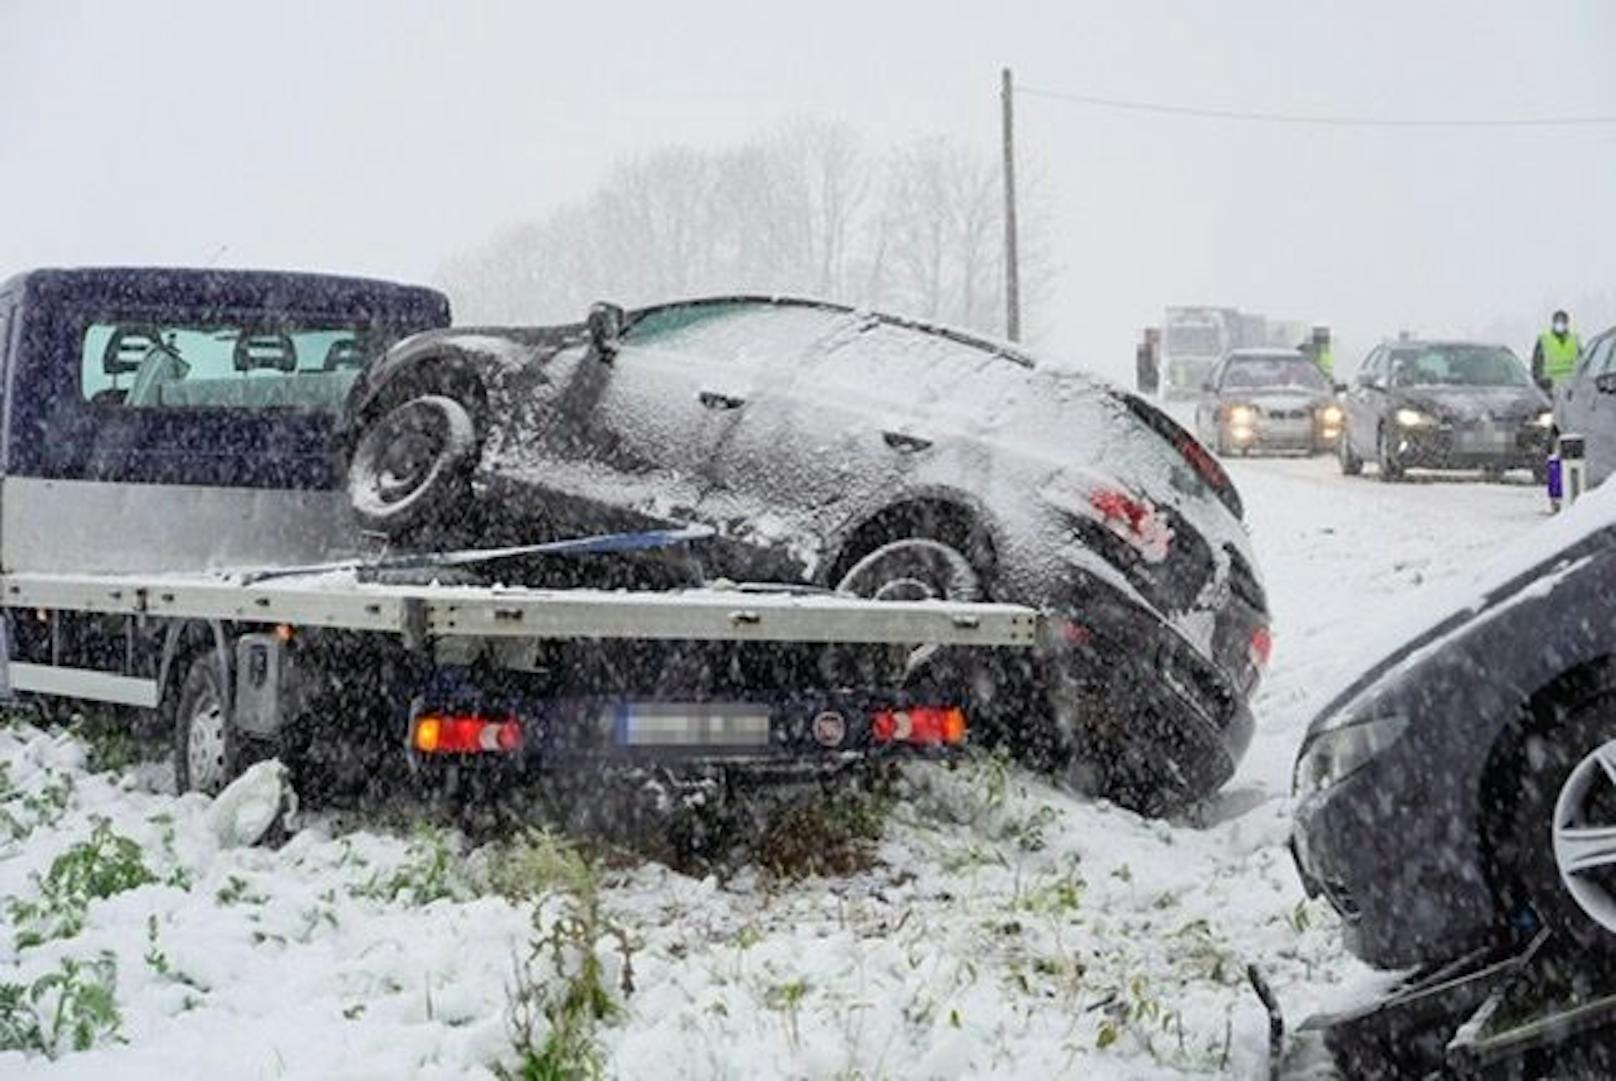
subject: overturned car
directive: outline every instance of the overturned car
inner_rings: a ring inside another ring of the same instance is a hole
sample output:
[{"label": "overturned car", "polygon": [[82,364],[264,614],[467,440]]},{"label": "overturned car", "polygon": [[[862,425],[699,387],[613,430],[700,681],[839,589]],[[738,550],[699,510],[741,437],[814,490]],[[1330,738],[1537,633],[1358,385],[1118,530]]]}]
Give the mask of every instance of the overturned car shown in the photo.
[{"label": "overturned car", "polygon": [[454,537],[531,539],[702,522],[719,531],[702,556],[706,577],[794,582],[879,598],[997,599],[1032,604],[1050,614],[1050,632],[1034,660],[960,661],[941,651],[914,658],[916,679],[947,679],[968,697],[974,728],[1082,788],[1146,811],[1165,812],[1212,792],[1231,775],[1252,734],[1248,702],[1270,650],[1266,601],[1231,480],[1199,443],[1149,403],[1079,373],[1042,369],[1015,348],[945,329],[814,301],[738,297],[680,302],[629,312],[600,304],[584,323],[548,328],[446,330],[410,337],[363,370],[348,400],[340,438],[352,505],[362,524],[405,545]]}]

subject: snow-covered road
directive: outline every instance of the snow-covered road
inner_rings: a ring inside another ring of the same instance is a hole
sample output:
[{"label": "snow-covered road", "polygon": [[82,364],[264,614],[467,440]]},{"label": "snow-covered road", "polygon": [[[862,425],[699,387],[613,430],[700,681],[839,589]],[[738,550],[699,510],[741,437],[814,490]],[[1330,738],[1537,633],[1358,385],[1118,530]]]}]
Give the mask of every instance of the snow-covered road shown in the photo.
[{"label": "snow-covered road", "polygon": [[[607,873],[603,905],[631,940],[634,990],[598,1035],[608,1073],[625,1077],[1261,1076],[1266,1066],[1266,1019],[1242,977],[1245,963],[1261,963],[1294,1019],[1372,988],[1379,979],[1344,955],[1328,908],[1304,899],[1285,849],[1290,764],[1317,695],[1376,642],[1376,622],[1419,605],[1420,586],[1473,570],[1495,550],[1544,519],[1540,492],[1529,486],[1344,480],[1327,459],[1232,462],[1271,596],[1277,637],[1271,675],[1257,699],[1258,734],[1242,770],[1198,825],[1170,825],[1069,798],[1009,769],[912,770],[871,871],[792,885],[748,873],[724,882],[683,877],[653,863]],[[16,725],[0,733],[0,900],[0,967],[0,1027],[0,1046],[19,1025],[40,1016],[56,1061],[0,1052],[0,1077],[461,1077],[509,1064],[507,995],[532,933],[528,906],[488,891],[490,852],[463,854],[451,838],[305,829],[279,850],[219,847],[202,797],[167,795],[161,769],[90,774],[79,742]],[[80,905],[65,875],[47,879],[51,862],[91,836],[97,815],[140,847],[119,851],[103,829],[97,854],[73,857],[117,868],[132,888]],[[89,1050],[73,1052],[74,1032],[49,1033],[58,987],[29,1012],[27,987],[74,962],[71,986],[111,988],[119,1020],[82,998]],[[609,983],[621,963],[603,949]]]}]

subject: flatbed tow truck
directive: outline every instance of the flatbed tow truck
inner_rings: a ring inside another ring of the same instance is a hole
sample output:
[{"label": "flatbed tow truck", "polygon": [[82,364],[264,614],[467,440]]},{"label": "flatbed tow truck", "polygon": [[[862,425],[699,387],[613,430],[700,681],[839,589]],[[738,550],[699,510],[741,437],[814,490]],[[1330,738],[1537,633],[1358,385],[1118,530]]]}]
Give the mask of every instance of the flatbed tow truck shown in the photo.
[{"label": "flatbed tow truck", "polygon": [[0,692],[77,709],[82,702],[153,715],[174,733],[177,787],[216,793],[256,756],[345,745],[401,756],[426,777],[605,761],[812,771],[886,754],[940,754],[967,741],[966,694],[925,679],[953,658],[1005,651],[1028,658],[1046,631],[1038,612],[1007,604],[873,601],[788,585],[735,586],[703,577],[698,549],[711,530],[658,521],[633,532],[488,550],[440,551],[430,539],[381,555],[353,518],[333,455],[335,425],[358,372],[404,336],[449,325],[449,301],[434,290],[364,279],[263,271],[93,268],[28,272],[0,284]]}]

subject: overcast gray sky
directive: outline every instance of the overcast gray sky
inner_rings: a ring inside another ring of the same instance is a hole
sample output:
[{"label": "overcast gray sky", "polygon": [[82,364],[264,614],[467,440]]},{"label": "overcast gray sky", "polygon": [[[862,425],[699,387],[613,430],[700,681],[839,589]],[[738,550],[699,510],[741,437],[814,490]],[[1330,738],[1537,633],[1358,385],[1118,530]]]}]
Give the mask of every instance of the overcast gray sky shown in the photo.
[{"label": "overcast gray sky", "polygon": [[[1262,0],[1006,3],[686,3],[110,2],[0,1],[0,273],[41,264],[168,263],[305,267],[428,280],[445,258],[588,191],[618,158],[664,143],[733,144],[795,116],[845,120],[879,143],[941,131],[992,148],[998,136],[997,70],[1008,63],[1026,86],[1234,109],[1402,117],[1616,114],[1616,5],[1606,0]],[[1610,239],[1616,236],[1616,128],[1439,130],[1298,128],[1143,116],[1024,96],[1018,104],[1022,156],[1055,190],[1054,248],[1062,268],[1048,346],[1115,375],[1128,371],[1131,338],[1168,303],[1226,303],[1336,325],[1349,353],[1402,326],[1428,332],[1525,334],[1555,304],[1579,305],[1583,325],[1616,318]]]}]

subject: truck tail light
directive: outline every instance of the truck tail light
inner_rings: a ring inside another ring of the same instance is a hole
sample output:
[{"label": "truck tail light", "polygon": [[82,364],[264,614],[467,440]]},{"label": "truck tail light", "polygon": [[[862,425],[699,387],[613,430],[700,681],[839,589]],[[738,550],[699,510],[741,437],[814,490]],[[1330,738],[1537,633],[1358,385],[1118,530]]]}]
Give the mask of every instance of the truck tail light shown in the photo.
[{"label": "truck tail light", "polygon": [[511,717],[491,718],[473,714],[425,714],[413,720],[411,732],[411,747],[423,754],[511,753],[520,750],[522,743],[522,728],[520,722]]},{"label": "truck tail light", "polygon": [[874,741],[881,744],[904,743],[915,745],[957,745],[964,742],[968,728],[964,710],[958,707],[918,706],[909,708],[877,711],[872,715],[871,728]]}]

